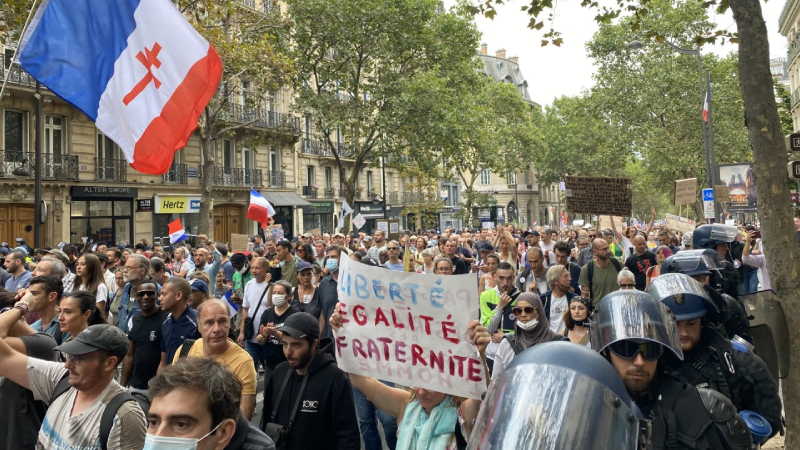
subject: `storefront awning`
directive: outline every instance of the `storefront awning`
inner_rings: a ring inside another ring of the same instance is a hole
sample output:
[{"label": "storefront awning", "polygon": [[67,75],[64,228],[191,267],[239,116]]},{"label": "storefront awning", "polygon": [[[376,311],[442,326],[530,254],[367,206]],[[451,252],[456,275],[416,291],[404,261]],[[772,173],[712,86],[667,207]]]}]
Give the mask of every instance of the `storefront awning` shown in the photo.
[{"label": "storefront awning", "polygon": [[274,206],[312,206],[310,203],[294,192],[263,191],[260,193]]}]

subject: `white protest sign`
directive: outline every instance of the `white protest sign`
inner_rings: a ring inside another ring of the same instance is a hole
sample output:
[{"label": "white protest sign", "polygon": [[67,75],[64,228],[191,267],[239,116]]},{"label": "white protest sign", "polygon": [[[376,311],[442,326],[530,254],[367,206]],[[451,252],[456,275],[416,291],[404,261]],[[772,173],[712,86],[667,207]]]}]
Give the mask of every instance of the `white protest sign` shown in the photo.
[{"label": "white protest sign", "polygon": [[440,276],[392,271],[355,262],[348,257],[340,260],[338,288],[344,324],[336,335],[336,354],[339,367],[348,372],[409,386],[419,387],[466,398],[479,399],[486,390],[484,366],[475,348],[470,344],[467,328],[476,308],[477,288],[472,274]]},{"label": "white protest sign", "polygon": [[689,219],[666,213],[666,227],[673,231],[685,233],[694,231],[696,227],[694,220]]},{"label": "white protest sign", "polygon": [[366,220],[360,212],[359,214],[352,219],[352,224],[358,228],[356,229],[360,229],[365,225],[366,221]]}]

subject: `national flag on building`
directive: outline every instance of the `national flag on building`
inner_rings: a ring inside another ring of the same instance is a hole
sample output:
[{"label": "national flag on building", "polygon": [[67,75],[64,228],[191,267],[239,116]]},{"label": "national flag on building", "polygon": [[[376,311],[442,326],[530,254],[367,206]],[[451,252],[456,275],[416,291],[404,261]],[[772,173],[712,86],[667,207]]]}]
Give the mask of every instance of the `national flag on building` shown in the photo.
[{"label": "national flag on building", "polygon": [[276,214],[273,207],[263,196],[253,189],[251,187],[250,198],[250,203],[245,217],[256,221],[260,224],[262,228],[266,228],[269,223],[269,218]]},{"label": "national flag on building", "polygon": [[187,238],[184,227],[181,223],[180,219],[176,219],[176,220],[168,224],[168,229],[170,241],[171,245],[172,244],[179,242]]},{"label": "national flag on building", "polygon": [[198,124],[198,118],[216,90],[222,73],[222,64],[217,52],[187,21],[170,0],[43,0],[21,42],[19,56],[20,66],[54,93],[70,103],[95,122],[98,129],[119,145],[127,161],[138,171],[150,174],[165,174],[173,163],[174,152],[184,147]]},{"label": "national flag on building", "polygon": [[704,101],[703,110],[702,115],[704,122],[708,122],[710,110],[711,96],[710,74],[707,78],[707,84],[706,95]]}]

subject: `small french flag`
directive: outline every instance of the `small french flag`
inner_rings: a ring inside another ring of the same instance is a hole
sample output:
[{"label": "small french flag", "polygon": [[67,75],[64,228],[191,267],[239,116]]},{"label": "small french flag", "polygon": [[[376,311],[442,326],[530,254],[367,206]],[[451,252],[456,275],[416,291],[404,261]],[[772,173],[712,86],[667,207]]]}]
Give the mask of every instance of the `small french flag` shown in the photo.
[{"label": "small french flag", "polygon": [[266,228],[269,223],[269,218],[275,215],[275,211],[272,205],[260,194],[251,187],[250,199],[250,203],[245,217],[256,221],[260,224],[262,228]]},{"label": "small french flag", "polygon": [[20,44],[19,59],[20,66],[54,93],[73,105],[95,122],[98,129],[119,145],[127,161],[139,172],[150,174],[165,174],[173,163],[174,152],[184,147],[198,125],[198,119],[215,92],[222,74],[222,63],[215,49],[190,25],[170,0],[43,0]]},{"label": "small french flag", "polygon": [[176,220],[168,224],[169,237],[172,244],[179,242],[187,238],[184,227],[181,223],[180,219],[176,219]]}]

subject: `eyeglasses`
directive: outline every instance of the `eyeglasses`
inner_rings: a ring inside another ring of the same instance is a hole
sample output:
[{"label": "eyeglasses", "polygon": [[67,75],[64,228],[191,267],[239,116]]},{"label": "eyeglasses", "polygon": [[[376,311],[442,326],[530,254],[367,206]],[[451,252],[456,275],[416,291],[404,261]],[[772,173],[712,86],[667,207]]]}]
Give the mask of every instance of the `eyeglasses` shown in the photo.
[{"label": "eyeglasses", "polygon": [[645,342],[637,342],[626,340],[622,340],[612,344],[608,347],[613,353],[622,358],[630,360],[635,358],[636,354],[640,353],[645,360],[655,360],[661,357],[664,352],[664,346],[658,343],[649,341]]},{"label": "eyeglasses", "polygon": [[400,249],[397,247],[390,247],[386,249],[389,250],[394,250],[396,251]]},{"label": "eyeglasses", "polygon": [[635,288],[635,284],[630,283],[623,283],[619,284],[620,288]]},{"label": "eyeglasses", "polygon": [[72,362],[76,365],[80,365],[84,361],[90,359],[96,358],[102,356],[99,352],[94,354],[84,355],[66,355],[67,362]]},{"label": "eyeglasses", "polygon": [[534,312],[535,308],[531,306],[526,306],[528,307],[515,307],[512,309],[512,313],[517,316],[521,315],[524,311],[525,314],[531,314]]},{"label": "eyeglasses", "polygon": [[147,290],[143,291],[137,291],[136,296],[139,297],[149,296],[150,297],[155,297],[156,295],[156,291],[154,290]]},{"label": "eyeglasses", "polygon": [[128,272],[126,271],[133,270],[137,270],[139,269],[138,265],[137,267],[125,266],[123,266],[123,271]]},{"label": "eyeglasses", "polygon": [[596,233],[595,235],[589,235],[589,238],[595,238],[597,237]]}]

